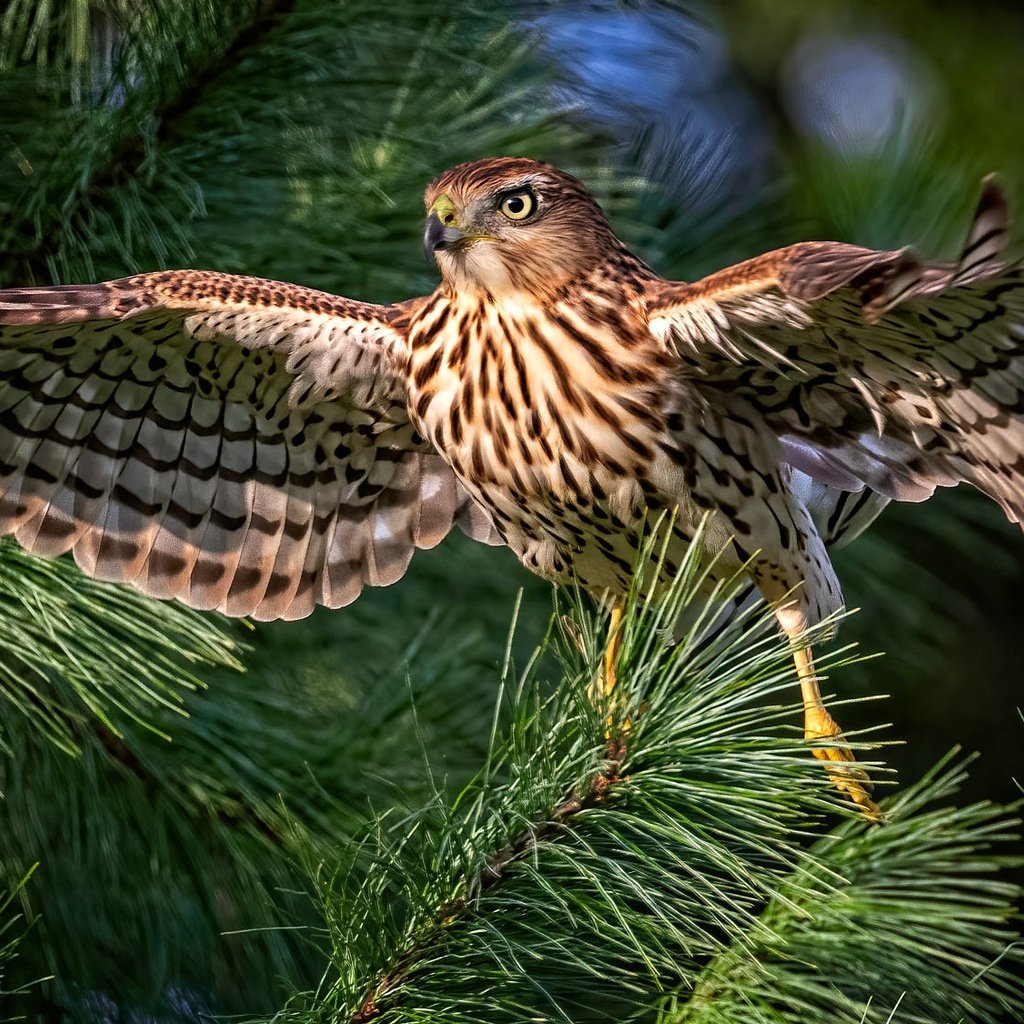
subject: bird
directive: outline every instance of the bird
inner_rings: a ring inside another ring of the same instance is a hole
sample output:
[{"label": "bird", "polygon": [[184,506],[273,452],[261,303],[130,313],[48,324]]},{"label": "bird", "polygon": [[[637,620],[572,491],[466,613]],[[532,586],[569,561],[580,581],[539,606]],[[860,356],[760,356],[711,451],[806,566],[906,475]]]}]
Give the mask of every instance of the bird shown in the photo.
[{"label": "bird", "polygon": [[263,620],[301,618],[320,605],[337,608],[402,577],[415,550],[434,546],[457,525],[478,542],[509,547],[528,570],[553,582],[581,586],[610,609],[605,674],[613,683],[623,602],[637,563],[643,523],[670,514],[670,534],[657,572],[670,581],[698,531],[717,577],[740,573],[770,605],[792,651],[803,702],[805,736],[841,791],[870,818],[880,816],[866,777],[822,700],[808,633],[840,613],[844,600],[829,552],[863,531],[890,501],[923,501],[939,487],[971,483],[1019,523],[1024,509],[1024,268],[1003,258],[1010,218],[999,182],[987,178],[959,258],[948,262],[926,261],[908,247],[886,252],[828,240],[793,243],[689,283],[664,279],[627,248],[584,183],[550,164],[507,155],[459,164],[426,187],[424,246],[441,275],[433,293],[383,306],[291,284],[202,270],[157,270],[102,283],[0,289],[0,531],[43,558],[71,552],[84,573],[199,608]]}]

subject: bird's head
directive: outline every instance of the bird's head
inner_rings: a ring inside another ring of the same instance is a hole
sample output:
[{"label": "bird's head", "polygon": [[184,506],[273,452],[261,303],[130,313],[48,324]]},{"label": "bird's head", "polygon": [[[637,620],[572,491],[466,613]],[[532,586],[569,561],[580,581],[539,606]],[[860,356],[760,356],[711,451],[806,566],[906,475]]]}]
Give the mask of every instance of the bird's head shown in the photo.
[{"label": "bird's head", "polygon": [[535,296],[547,294],[572,281],[583,278],[604,259],[614,238],[604,213],[580,180],[547,164],[523,158],[492,158],[459,165],[440,175],[424,192],[427,215],[424,239],[427,256],[435,259],[448,286],[458,291],[484,291],[492,295],[525,290]]}]

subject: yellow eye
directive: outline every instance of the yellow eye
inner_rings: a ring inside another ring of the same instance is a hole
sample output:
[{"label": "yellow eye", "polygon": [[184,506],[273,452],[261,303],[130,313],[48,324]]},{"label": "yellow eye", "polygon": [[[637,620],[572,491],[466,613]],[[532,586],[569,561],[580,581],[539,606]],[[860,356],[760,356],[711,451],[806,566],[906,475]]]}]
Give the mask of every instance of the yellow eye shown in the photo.
[{"label": "yellow eye", "polygon": [[522,221],[531,215],[535,208],[535,198],[529,190],[523,190],[504,196],[499,203],[499,212],[508,219],[514,221]]}]

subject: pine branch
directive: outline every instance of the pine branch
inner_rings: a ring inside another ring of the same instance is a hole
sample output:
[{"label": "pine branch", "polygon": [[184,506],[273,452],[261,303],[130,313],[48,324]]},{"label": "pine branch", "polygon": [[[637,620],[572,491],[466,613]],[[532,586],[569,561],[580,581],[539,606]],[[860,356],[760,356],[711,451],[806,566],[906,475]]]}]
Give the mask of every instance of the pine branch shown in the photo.
[{"label": "pine branch", "polygon": [[[521,960],[533,964],[527,991],[573,993],[590,1007],[621,1002],[628,992],[652,992],[666,978],[691,973],[682,951],[695,963],[744,935],[796,860],[800,836],[790,829],[811,810],[836,806],[818,767],[808,760],[803,741],[782,740],[774,730],[790,711],[763,703],[770,694],[793,685],[789,654],[761,611],[742,643],[711,641],[715,617],[700,618],[672,651],[664,646],[665,633],[705,582],[696,556],[683,568],[677,592],[664,605],[638,593],[624,629],[620,700],[596,710],[583,695],[602,656],[602,621],[576,609],[581,634],[557,642],[565,673],[554,690],[521,681],[512,701],[509,737],[496,747],[480,778],[448,808],[441,794],[423,813],[380,823],[347,864],[323,883],[338,980],[307,1014],[283,1015],[284,1020],[345,1019],[500,1020],[511,1004],[494,987]],[[627,741],[609,754],[604,736],[609,713],[615,722],[631,721]],[[676,864],[685,852],[688,871],[680,876]]]},{"label": "pine branch", "polygon": [[219,622],[187,609],[154,603],[134,592],[87,579],[67,560],[45,561],[30,557],[7,538],[0,541],[0,670],[3,683],[0,700],[69,754],[80,750],[78,732],[84,717],[93,716],[116,736],[128,722],[146,724],[158,708],[181,714],[182,693],[202,686],[197,673],[216,665],[238,670],[238,644]]},{"label": "pine branch", "polygon": [[[257,46],[293,12],[296,0],[247,0],[233,35],[229,33],[222,43],[222,48],[203,52],[185,73],[179,73],[178,90],[169,90],[160,97],[150,116],[157,125],[151,137],[140,134],[124,134],[112,150],[105,165],[97,168],[87,186],[88,191],[95,194],[117,186],[136,175],[150,148],[158,145],[173,132],[177,123],[202,104],[209,90],[253,49]],[[158,65],[148,72],[155,78],[160,78],[162,69]]]},{"label": "pine branch", "polygon": [[[37,155],[21,195],[14,199],[0,235],[0,279],[47,281],[53,274],[52,254],[81,240],[108,190],[130,181],[134,187],[151,179],[155,169],[153,154],[165,134],[200,101],[208,85],[261,40],[291,10],[293,0],[247,0],[227,5],[207,0],[191,0],[186,4],[135,5],[117,11],[118,56],[106,80],[97,84],[97,102],[67,109],[59,105],[50,107],[50,133],[45,150]],[[8,88],[19,81],[15,71],[6,74]],[[37,125],[30,123],[21,130],[35,133]],[[180,180],[178,190],[187,191],[190,183]]]},{"label": "pine branch", "polygon": [[[321,880],[336,980],[278,1015],[276,1021],[428,1021],[446,1024],[531,1019],[611,1022],[657,1007],[665,989],[682,992],[666,1019],[722,1021],[775,1020],[744,1015],[758,991],[776,1008],[794,1002],[793,1022],[819,1018],[836,992],[851,1024],[878,984],[882,1008],[901,979],[918,976],[928,999],[904,999],[905,1020],[918,1024],[923,1005],[972,1005],[975,1021],[996,1023],[1000,1007],[1022,1006],[1024,982],[1014,976],[1013,953],[981,972],[1017,934],[1011,903],[1020,890],[982,874],[1010,862],[985,848],[1014,836],[1018,822],[1000,807],[928,812],[926,801],[947,798],[961,774],[946,772],[887,802],[891,822],[874,828],[855,816],[823,834],[820,815],[838,805],[819,767],[785,726],[789,710],[772,703],[777,693],[796,691],[788,650],[763,610],[751,612],[744,631],[716,637],[714,614],[699,617],[673,650],[664,644],[671,625],[703,590],[699,558],[693,556],[664,604],[637,590],[625,622],[618,694],[611,707],[593,709],[583,694],[600,663],[604,617],[576,608],[573,638],[555,638],[562,669],[553,689],[532,675],[544,664],[536,659],[509,696],[509,730],[475,783],[449,801],[442,792],[421,812],[383,817],[343,866]],[[607,716],[631,723],[624,743],[609,755],[603,737]],[[892,940],[869,957],[844,954],[869,941],[874,927]],[[926,894],[940,891],[944,899],[929,908]]]},{"label": "pine branch", "polygon": [[[867,833],[850,822],[836,828],[812,847],[811,854],[838,880],[826,893],[811,885],[811,894],[785,893],[766,907],[749,948],[730,949],[710,961],[694,987],[672,999],[659,1021],[663,1024],[794,1024],[826,1018],[844,1024],[927,1024],[939,1020],[997,1021],[1024,1018],[1023,952],[1014,904],[1022,890],[996,872],[1024,867],[1024,858],[1008,852],[1019,835],[1021,803],[1006,809],[984,802],[959,809],[948,805],[966,779],[966,762],[954,763],[951,754],[921,781],[903,791],[891,802],[887,826]],[[799,871],[816,871],[810,864],[801,864]]]},{"label": "pine branch", "polygon": [[473,908],[473,901],[501,883],[510,869],[533,854],[540,845],[557,840],[558,834],[580,814],[605,804],[615,786],[623,781],[618,771],[627,751],[623,741],[609,741],[607,762],[603,768],[503,847],[493,852],[475,874],[460,881],[461,891],[453,898],[440,906],[424,922],[415,937],[376,981],[354,1014],[348,1017],[348,1024],[367,1024],[395,1007],[395,1000],[388,997],[397,994],[409,974],[420,963],[443,951],[445,931],[460,922],[460,916]]}]

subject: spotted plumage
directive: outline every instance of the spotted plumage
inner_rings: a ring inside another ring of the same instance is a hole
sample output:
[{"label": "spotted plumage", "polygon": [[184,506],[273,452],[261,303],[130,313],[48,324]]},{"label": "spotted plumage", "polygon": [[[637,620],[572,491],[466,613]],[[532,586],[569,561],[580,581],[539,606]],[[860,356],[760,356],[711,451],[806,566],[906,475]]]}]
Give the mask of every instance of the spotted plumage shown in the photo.
[{"label": "spotted plumage", "polygon": [[665,281],[625,248],[584,186],[569,174],[527,159],[499,158],[456,166],[427,187],[425,245],[442,273],[435,293],[391,306],[371,305],[287,284],[206,272],[169,271],[100,284],[0,291],[0,530],[42,556],[71,552],[87,572],[200,607],[265,618],[294,617],[354,600],[363,584],[384,585],[401,577],[415,548],[435,545],[457,520],[477,539],[507,544],[530,570],[555,581],[574,580],[614,601],[625,589],[636,558],[638,525],[665,510],[677,512],[665,567],[669,576],[701,519],[710,513],[707,539],[721,573],[744,567],[792,636],[842,607],[828,548],[862,531],[889,500],[922,501],[938,487],[968,481],[998,502],[1014,522],[1024,516],[1024,270],[1000,261],[1008,218],[1000,189],[988,182],[961,257],[951,264],[926,263],[908,250],[880,252],[840,243],[808,242],[769,253],[691,284]]},{"label": "spotted plumage", "polygon": [[267,619],[306,615],[319,603],[337,607],[355,599],[364,583],[383,585],[401,578],[414,548],[435,545],[458,519],[485,540],[490,532],[442,458],[420,438],[409,420],[401,378],[405,363],[404,312],[398,307],[378,307],[274,282],[199,272],[167,272],[91,286],[0,291],[0,527],[32,552],[50,557],[70,550],[86,573],[132,585],[155,597],[180,599],[194,606]]},{"label": "spotted plumage", "polygon": [[[802,620],[810,625],[842,602],[825,547],[868,523],[888,499],[919,500],[939,485],[969,480],[1021,517],[1022,274],[995,262],[1005,234],[1005,207],[996,186],[987,186],[965,254],[957,265],[924,264],[908,251],[881,253],[837,243],[807,243],[767,254],[691,285],[666,282],[625,249],[580,181],[529,160],[501,159],[462,165],[443,174],[426,191],[437,233],[432,249],[444,277],[434,295],[393,306],[374,306],[291,285],[205,272],[161,272],[102,284],[0,292],[0,525],[29,549],[48,556],[71,550],[86,571],[197,605],[266,618],[305,614],[317,603],[343,605],[365,584],[389,583],[402,574],[414,547],[434,544],[460,516],[474,536],[506,542],[530,569],[556,581],[577,579],[594,592],[622,592],[635,560],[638,523],[652,512],[680,509],[670,567],[705,511],[713,512],[711,538],[725,571],[753,558],[750,572],[770,597],[800,587]],[[521,221],[503,219],[497,205],[522,193],[534,207]]]}]

